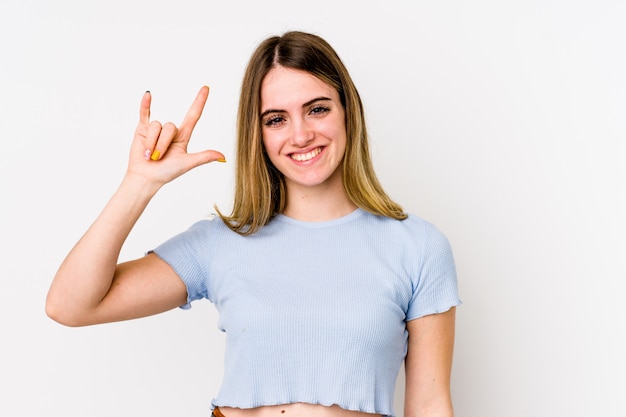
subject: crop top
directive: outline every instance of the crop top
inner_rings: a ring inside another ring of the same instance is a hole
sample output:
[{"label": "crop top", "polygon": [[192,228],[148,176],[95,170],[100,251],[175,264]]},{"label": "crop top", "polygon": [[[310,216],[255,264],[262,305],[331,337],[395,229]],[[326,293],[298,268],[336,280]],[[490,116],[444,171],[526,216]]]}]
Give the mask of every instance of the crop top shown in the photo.
[{"label": "crop top", "polygon": [[402,221],[374,215],[358,209],[344,217],[326,222],[302,222],[279,214],[255,234],[242,236],[230,230],[219,218],[200,220],[187,230],[157,247],[154,252],[174,269],[187,286],[188,303],[203,298],[210,300],[219,311],[218,328],[226,334],[225,365],[221,388],[211,405],[244,408],[301,402],[325,405],[337,405],[345,409],[394,416],[393,399],[398,373],[407,351],[406,321],[430,314],[443,312],[460,303],[454,261],[448,241],[433,225],[413,215]]}]

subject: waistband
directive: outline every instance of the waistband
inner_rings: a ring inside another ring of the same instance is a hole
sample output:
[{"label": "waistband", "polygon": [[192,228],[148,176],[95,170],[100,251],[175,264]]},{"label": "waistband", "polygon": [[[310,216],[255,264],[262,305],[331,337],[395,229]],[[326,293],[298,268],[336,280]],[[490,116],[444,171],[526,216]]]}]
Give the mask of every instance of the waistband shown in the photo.
[{"label": "waistband", "polygon": [[215,407],[212,413],[212,417],[225,417],[219,408],[220,407]]}]

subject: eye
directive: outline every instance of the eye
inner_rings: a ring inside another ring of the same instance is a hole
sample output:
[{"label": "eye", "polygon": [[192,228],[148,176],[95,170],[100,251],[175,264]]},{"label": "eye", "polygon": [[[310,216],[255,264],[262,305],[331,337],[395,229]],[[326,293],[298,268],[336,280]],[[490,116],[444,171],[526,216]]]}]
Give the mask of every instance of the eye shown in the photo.
[{"label": "eye", "polygon": [[271,116],[266,119],[265,118],[264,124],[265,126],[270,127],[276,127],[282,124],[285,120],[282,116],[275,115],[277,116]]},{"label": "eye", "polygon": [[329,108],[325,106],[317,105],[319,106],[315,106],[310,110],[310,114],[315,115],[319,115],[327,113],[330,111],[330,108]]}]

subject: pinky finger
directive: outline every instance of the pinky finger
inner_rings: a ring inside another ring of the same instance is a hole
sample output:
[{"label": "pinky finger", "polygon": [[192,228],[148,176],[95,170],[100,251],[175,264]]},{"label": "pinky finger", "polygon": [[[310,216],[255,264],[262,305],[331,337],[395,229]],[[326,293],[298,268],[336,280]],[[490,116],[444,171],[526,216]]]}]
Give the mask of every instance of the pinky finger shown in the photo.
[{"label": "pinky finger", "polygon": [[150,115],[151,99],[152,97],[150,91],[146,91],[143,96],[141,101],[139,119],[139,123],[144,125],[148,125],[150,120]]}]

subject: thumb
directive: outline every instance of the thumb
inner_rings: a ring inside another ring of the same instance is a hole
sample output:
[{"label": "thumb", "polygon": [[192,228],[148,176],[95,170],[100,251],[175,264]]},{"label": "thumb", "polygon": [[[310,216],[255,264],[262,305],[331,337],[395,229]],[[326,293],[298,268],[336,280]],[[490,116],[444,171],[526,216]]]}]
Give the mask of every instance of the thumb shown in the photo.
[{"label": "thumb", "polygon": [[220,152],[213,150],[206,150],[200,152],[188,154],[187,161],[189,169],[195,168],[201,165],[213,162],[226,162],[225,156]]}]

